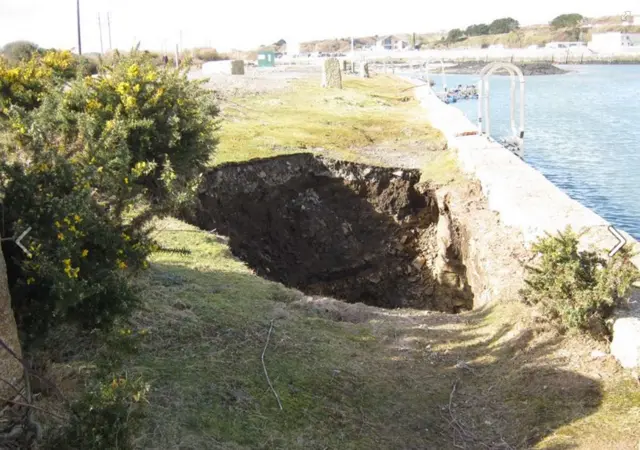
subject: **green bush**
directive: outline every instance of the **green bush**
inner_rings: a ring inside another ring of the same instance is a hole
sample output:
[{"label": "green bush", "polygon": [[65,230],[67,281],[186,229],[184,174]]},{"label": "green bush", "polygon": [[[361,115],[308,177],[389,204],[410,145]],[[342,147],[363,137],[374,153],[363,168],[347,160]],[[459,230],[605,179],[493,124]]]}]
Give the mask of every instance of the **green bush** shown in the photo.
[{"label": "green bush", "polygon": [[2,55],[7,59],[13,62],[24,61],[31,59],[33,55],[38,53],[39,47],[35,44],[31,42],[27,41],[15,41],[7,44],[2,48]]},{"label": "green bush", "polygon": [[145,232],[112,216],[94,197],[91,184],[79,169],[62,157],[50,159],[48,154],[34,156],[31,165],[13,164],[0,169],[10,179],[5,188],[4,210],[7,235],[17,236],[31,226],[31,231],[22,241],[31,254],[29,258],[10,241],[4,242],[3,251],[8,260],[14,311],[28,343],[45,336],[50,324],[61,319],[75,322],[89,328],[112,323],[115,318],[128,312],[137,304],[137,298],[129,282],[130,276],[146,266],[146,260],[152,245]]},{"label": "green bush", "polygon": [[46,448],[59,449],[123,450],[133,448],[132,440],[144,415],[144,407],[150,387],[142,378],[129,378],[125,375],[114,375],[108,381],[97,383],[89,388],[83,397],[71,405],[72,413],[70,421],[65,427],[49,438],[46,444]]},{"label": "green bush", "polygon": [[569,227],[557,236],[547,236],[538,240],[533,246],[533,250],[540,256],[539,263],[536,267],[528,267],[529,275],[526,281],[528,286],[523,292],[525,298],[529,303],[539,305],[550,318],[558,321],[566,328],[590,331],[596,334],[606,333],[606,320],[611,314],[613,308],[626,298],[629,294],[632,283],[638,279],[638,273],[629,259],[630,255],[628,251],[621,251],[608,261],[592,251],[578,251],[579,236]]},{"label": "green bush", "polygon": [[112,64],[104,64],[98,77],[82,77],[64,84],[53,69],[45,74],[38,72],[48,60],[59,61],[60,55],[45,56],[42,61],[33,59],[0,73],[0,86],[17,73],[36,77],[33,90],[29,84],[19,83],[0,123],[4,136],[0,141],[0,154],[6,161],[0,168],[0,180],[4,189],[4,236],[17,236],[28,227],[32,228],[25,241],[31,249],[32,257],[28,257],[10,241],[4,242],[14,306],[23,332],[32,339],[45,336],[48,327],[60,320],[69,320],[89,327],[109,325],[118,316],[130,311],[137,301],[128,279],[146,265],[145,259],[154,245],[149,238],[148,221],[155,216],[168,214],[193,199],[200,174],[216,147],[217,110],[211,94],[194,81],[189,81],[182,69],[157,69],[149,56],[134,52],[126,58],[116,55]]}]

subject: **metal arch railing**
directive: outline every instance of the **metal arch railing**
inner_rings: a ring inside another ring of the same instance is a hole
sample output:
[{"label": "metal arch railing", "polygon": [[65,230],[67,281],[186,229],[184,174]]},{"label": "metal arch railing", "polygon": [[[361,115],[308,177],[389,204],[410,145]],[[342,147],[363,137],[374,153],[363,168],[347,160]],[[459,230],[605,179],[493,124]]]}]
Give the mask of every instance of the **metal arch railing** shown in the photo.
[{"label": "metal arch railing", "polygon": [[[510,125],[515,143],[519,148],[520,152],[523,152],[524,129],[524,122],[525,82],[523,73],[516,65],[506,62],[493,62],[484,67],[480,73],[481,78],[478,91],[479,95],[478,108],[478,124],[479,132],[490,136],[490,88],[489,79],[492,74],[501,69],[506,70],[510,76],[510,88],[511,93],[510,104]],[[520,89],[520,126],[516,127],[515,117],[516,89],[516,77],[518,78]]]},{"label": "metal arch railing", "polygon": [[[444,60],[440,58],[441,70],[442,84],[443,88],[443,92],[446,91],[447,87],[446,80],[446,73],[444,65]],[[430,86],[431,81],[430,76],[430,71],[431,57],[427,57],[426,62],[424,66],[426,70],[426,80],[428,85]]]}]

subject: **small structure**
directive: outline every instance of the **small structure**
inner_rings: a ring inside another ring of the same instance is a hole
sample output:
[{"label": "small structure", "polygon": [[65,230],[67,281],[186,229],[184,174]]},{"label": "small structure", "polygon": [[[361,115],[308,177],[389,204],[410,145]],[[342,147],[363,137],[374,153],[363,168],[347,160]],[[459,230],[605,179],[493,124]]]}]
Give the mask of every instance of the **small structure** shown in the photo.
[{"label": "small structure", "polygon": [[337,58],[329,58],[324,61],[323,65],[322,80],[322,87],[329,88],[335,88],[342,89],[342,78],[341,74],[340,63]]},{"label": "small structure", "polygon": [[257,59],[258,67],[275,67],[275,52],[271,50],[262,50],[258,52]]}]

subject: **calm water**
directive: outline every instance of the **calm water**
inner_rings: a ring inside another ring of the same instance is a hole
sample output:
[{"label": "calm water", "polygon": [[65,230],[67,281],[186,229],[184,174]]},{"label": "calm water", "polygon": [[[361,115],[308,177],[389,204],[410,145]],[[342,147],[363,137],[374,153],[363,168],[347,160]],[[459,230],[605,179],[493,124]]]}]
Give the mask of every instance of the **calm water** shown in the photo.
[{"label": "calm water", "polygon": [[[573,72],[565,75],[526,77],[525,104],[525,160],[573,198],[595,211],[614,225],[627,231],[635,237],[640,239],[640,66],[565,66]],[[491,130],[494,138],[510,136],[509,117],[509,77],[494,76],[491,80]],[[474,124],[477,118],[477,100],[465,100],[453,105],[463,111]],[[447,75],[447,85],[451,87],[461,84],[477,83],[480,77],[468,75]],[[441,90],[440,77],[435,77],[437,90]]]}]

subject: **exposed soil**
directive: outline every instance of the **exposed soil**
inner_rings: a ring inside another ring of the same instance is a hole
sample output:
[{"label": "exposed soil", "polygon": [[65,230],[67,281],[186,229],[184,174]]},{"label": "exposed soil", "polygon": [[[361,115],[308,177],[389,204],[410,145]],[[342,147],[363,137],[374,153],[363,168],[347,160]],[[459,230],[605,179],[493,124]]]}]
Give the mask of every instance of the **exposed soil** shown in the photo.
[{"label": "exposed soil", "polygon": [[319,158],[308,153],[220,166],[208,173],[199,196],[200,205],[190,221],[202,228],[229,236],[232,252],[248,263],[260,275],[311,294],[329,296],[348,301],[390,308],[407,307],[453,312],[473,308],[473,295],[466,279],[466,269],[460,260],[460,250],[454,237],[446,235],[447,246],[438,245],[438,233],[443,230],[448,233],[449,226],[443,227],[441,222],[449,220],[442,216],[433,192],[423,186],[418,189],[419,171],[376,167]]}]

